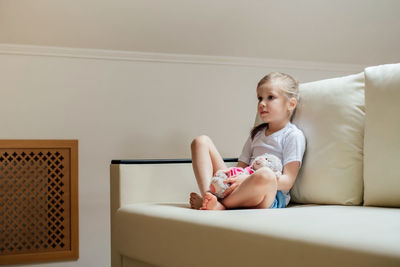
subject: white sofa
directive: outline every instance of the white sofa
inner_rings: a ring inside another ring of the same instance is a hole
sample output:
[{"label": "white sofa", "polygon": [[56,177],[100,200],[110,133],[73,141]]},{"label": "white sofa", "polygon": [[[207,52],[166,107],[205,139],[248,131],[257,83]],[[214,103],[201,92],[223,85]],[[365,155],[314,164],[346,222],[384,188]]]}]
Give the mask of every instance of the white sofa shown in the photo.
[{"label": "white sofa", "polygon": [[[400,172],[397,168],[400,164],[400,63],[367,68],[360,74],[303,84],[300,87],[301,100],[293,122],[306,133],[307,147],[302,168],[295,185],[291,191],[292,200],[296,202],[285,209],[263,210],[250,209],[221,211],[207,211],[191,210],[188,205],[189,192],[198,191],[189,160],[134,161],[114,160],[111,165],[111,239],[112,267],[126,266],[400,266]],[[228,164],[233,165],[235,160],[230,159]]]}]

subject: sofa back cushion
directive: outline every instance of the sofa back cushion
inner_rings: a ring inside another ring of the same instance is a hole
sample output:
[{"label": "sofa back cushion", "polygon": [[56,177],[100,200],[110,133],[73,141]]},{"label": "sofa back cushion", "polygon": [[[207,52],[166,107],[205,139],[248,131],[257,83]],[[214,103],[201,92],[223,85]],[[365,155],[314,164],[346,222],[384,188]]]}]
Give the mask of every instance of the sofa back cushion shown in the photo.
[{"label": "sofa back cushion", "polygon": [[364,153],[364,186],[365,190],[364,199],[364,205],[400,207],[400,172],[398,168],[400,163],[400,64],[392,64],[366,68],[365,73],[366,119]]},{"label": "sofa back cushion", "polygon": [[[363,197],[363,143],[365,110],[364,99],[364,73],[355,75],[300,84],[300,100],[293,121],[304,133],[307,141],[307,145],[303,160],[303,164],[294,186],[291,191],[292,201],[299,203],[361,205]],[[260,118],[256,118],[256,124],[261,122]]]}]

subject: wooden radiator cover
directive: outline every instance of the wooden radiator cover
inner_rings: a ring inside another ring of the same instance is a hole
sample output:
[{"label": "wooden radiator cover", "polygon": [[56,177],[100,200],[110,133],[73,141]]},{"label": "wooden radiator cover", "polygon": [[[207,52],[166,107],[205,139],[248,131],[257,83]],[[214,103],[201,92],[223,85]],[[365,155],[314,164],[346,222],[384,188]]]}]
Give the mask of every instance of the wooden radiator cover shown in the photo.
[{"label": "wooden radiator cover", "polygon": [[78,140],[0,140],[0,264],[6,264],[77,259],[79,254],[78,239]]}]

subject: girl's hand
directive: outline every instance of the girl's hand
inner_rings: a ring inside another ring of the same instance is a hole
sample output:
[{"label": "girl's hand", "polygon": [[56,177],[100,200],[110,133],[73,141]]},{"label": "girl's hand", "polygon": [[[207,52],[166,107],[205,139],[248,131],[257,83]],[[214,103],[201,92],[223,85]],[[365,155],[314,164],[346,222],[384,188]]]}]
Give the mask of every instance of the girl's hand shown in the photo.
[{"label": "girl's hand", "polygon": [[232,185],[223,193],[224,197],[226,197],[230,195],[244,180],[248,178],[249,175],[245,174],[238,174],[240,175],[233,176],[224,180],[224,183],[229,183]]}]

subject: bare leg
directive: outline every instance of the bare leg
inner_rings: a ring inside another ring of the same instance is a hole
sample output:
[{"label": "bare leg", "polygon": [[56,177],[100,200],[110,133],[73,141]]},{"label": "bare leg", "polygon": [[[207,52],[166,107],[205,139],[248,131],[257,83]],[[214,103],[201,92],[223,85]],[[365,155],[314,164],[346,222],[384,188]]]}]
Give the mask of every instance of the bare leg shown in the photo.
[{"label": "bare leg", "polygon": [[[210,181],[212,177],[218,170],[223,169],[227,169],[227,167],[221,156],[217,150],[211,139],[207,136],[202,136],[195,138],[191,145],[193,168],[194,172],[201,195],[201,197],[204,197],[209,188]],[[191,200],[190,200],[192,208],[199,208],[202,206],[192,205],[198,203],[198,202],[195,196],[198,194],[192,193],[191,196]]]},{"label": "bare leg", "polygon": [[272,170],[268,168],[261,168],[251,175],[245,180],[227,197],[220,202],[227,208],[236,208],[240,207],[255,208],[261,208],[265,209],[270,207],[274,200],[276,195],[277,190],[277,186],[276,177]]},{"label": "bare leg", "polygon": [[218,170],[223,169],[227,169],[227,167],[221,156],[210,138],[206,136],[200,136],[193,141],[191,146],[192,152],[193,170],[202,196],[204,197],[205,193],[208,191],[211,178]]}]

